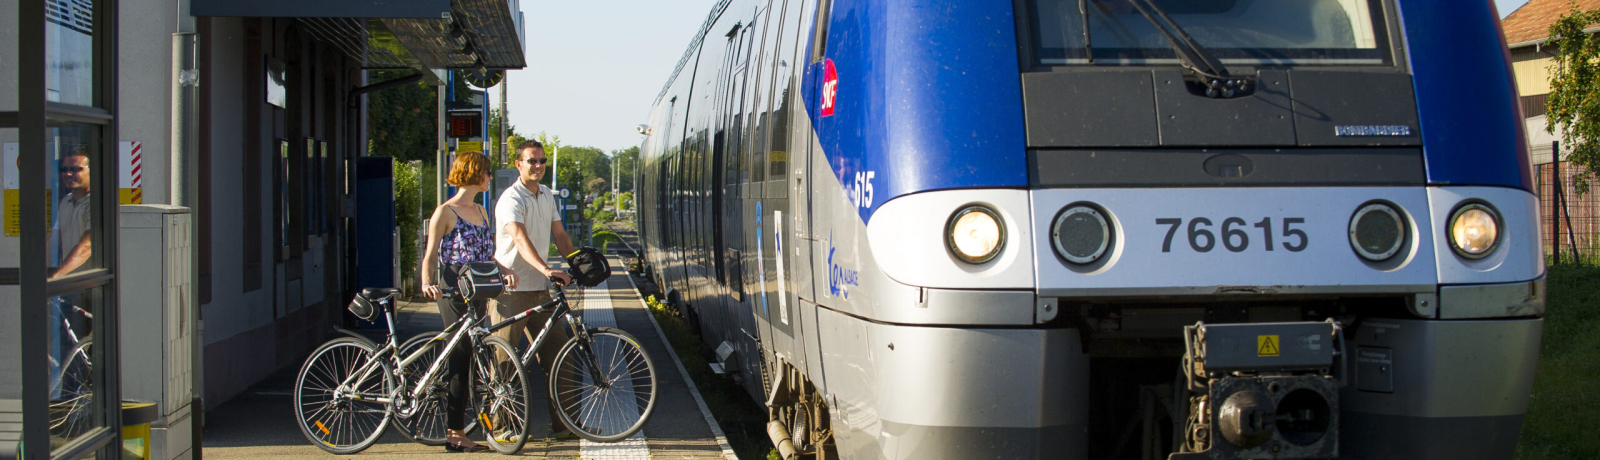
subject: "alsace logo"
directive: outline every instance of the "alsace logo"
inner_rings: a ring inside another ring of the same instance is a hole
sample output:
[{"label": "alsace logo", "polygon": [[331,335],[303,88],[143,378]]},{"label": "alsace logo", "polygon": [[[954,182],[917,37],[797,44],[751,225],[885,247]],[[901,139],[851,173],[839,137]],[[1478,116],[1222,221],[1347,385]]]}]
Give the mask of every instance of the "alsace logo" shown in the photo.
[{"label": "alsace logo", "polygon": [[821,117],[828,117],[833,115],[837,93],[838,80],[834,64],[831,59],[825,59],[824,64],[821,107]]},{"label": "alsace logo", "polygon": [[828,241],[828,255],[827,260],[830,296],[849,299],[849,290],[847,286],[858,286],[858,272],[840,266],[834,262],[836,249],[833,244],[831,230]]}]

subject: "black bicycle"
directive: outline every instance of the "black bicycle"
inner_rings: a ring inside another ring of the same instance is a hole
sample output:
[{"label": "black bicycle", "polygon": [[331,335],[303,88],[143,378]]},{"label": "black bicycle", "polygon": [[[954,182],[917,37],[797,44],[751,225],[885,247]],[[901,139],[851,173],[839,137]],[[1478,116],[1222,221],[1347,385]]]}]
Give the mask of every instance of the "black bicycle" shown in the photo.
[{"label": "black bicycle", "polygon": [[[657,394],[657,379],[652,361],[632,335],[614,328],[585,328],[568,304],[565,292],[557,286],[551,301],[491,325],[473,309],[439,333],[424,333],[397,345],[393,317],[393,289],[363,289],[350,309],[367,320],[382,315],[389,330],[382,347],[353,333],[330,341],[315,350],[301,369],[295,386],[296,413],[302,433],[315,445],[333,454],[358,453],[377,441],[391,421],[404,434],[423,444],[437,445],[445,443],[444,383],[439,379],[447,351],[465,343],[473,349],[472,389],[468,411],[476,415],[464,431],[487,428],[489,444],[499,452],[513,455],[525,445],[531,416],[526,368],[533,365],[534,350],[543,344],[556,318],[565,318],[571,338],[560,350],[549,374],[550,399],[556,402],[561,423],[577,435],[598,442],[615,442],[639,431],[653,411]],[[530,346],[520,356],[508,342],[490,334],[532,314],[553,311]],[[595,286],[610,274],[602,255],[589,247],[569,257],[570,272],[581,285]]]}]

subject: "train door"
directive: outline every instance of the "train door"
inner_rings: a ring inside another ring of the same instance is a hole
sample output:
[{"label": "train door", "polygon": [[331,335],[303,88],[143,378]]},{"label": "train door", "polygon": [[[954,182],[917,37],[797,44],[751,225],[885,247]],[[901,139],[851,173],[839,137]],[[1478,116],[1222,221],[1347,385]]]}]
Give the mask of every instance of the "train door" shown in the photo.
[{"label": "train door", "polygon": [[815,343],[815,286],[812,266],[816,241],[812,228],[811,209],[811,172],[813,135],[802,94],[807,86],[804,82],[805,71],[810,61],[808,45],[812,37],[811,25],[814,21],[815,0],[789,0],[800,5],[789,5],[788,21],[794,32],[791,39],[785,42],[791,48],[784,51],[789,64],[779,85],[787,96],[783,109],[788,116],[786,144],[789,148],[787,170],[789,174],[786,184],[790,214],[786,222],[784,257],[792,311],[792,325],[791,362],[799,369],[808,369],[809,359],[817,349],[805,347],[807,343]]},{"label": "train door", "polygon": [[770,268],[764,262],[770,232],[765,219],[766,212],[764,199],[767,168],[766,156],[768,149],[766,133],[770,123],[769,115],[771,64],[777,40],[778,22],[774,8],[781,9],[782,0],[774,0],[771,6],[762,10],[754,24],[761,24],[753,33],[747,81],[745,85],[745,171],[742,175],[746,197],[743,208],[746,250],[743,256],[752,322],[749,332],[759,348],[755,367],[750,367],[752,377],[760,382],[760,395],[764,398],[770,378],[766,364],[774,359],[770,344],[773,333],[770,326],[770,316],[777,300],[770,295],[767,288]]},{"label": "train door", "polygon": [[802,353],[797,353],[795,342],[800,322],[795,311],[800,307],[792,281],[797,255],[794,234],[794,221],[790,198],[791,156],[791,146],[792,109],[798,100],[795,53],[798,43],[800,11],[805,0],[786,0],[781,14],[773,17],[781,19],[777,44],[772,50],[771,80],[761,82],[770,85],[771,102],[766,111],[770,121],[766,142],[768,150],[764,188],[765,209],[762,217],[766,238],[762,257],[767,273],[767,293],[771,296],[772,312],[768,319],[774,332],[770,345],[777,356],[792,364],[801,364]]},{"label": "train door", "polygon": [[712,219],[710,223],[712,236],[711,257],[715,268],[712,279],[720,295],[721,317],[729,321],[721,330],[729,335],[723,339],[733,343],[738,356],[743,359],[754,353],[754,344],[741,334],[733,333],[740,324],[743,308],[743,286],[737,275],[737,255],[741,253],[736,242],[742,240],[738,225],[740,196],[739,189],[739,126],[737,113],[738,93],[742,85],[743,36],[746,26],[732,18],[730,13],[728,22],[734,22],[723,36],[722,57],[719,63],[713,102],[716,106],[712,123],[715,133],[712,152]]}]

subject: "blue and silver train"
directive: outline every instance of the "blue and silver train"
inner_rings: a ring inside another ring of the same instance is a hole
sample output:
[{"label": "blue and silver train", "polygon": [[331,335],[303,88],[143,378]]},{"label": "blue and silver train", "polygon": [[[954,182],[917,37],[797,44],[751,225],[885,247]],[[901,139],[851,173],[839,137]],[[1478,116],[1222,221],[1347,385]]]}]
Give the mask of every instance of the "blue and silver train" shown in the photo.
[{"label": "blue and silver train", "polygon": [[715,365],[770,410],[772,439],[785,457],[904,458],[1238,459],[1273,458],[1443,459],[1512,457],[1528,404],[1542,328],[1545,271],[1524,131],[1497,13],[1489,0],[725,0],[714,6],[643,124],[639,225],[650,275],[714,347]]}]

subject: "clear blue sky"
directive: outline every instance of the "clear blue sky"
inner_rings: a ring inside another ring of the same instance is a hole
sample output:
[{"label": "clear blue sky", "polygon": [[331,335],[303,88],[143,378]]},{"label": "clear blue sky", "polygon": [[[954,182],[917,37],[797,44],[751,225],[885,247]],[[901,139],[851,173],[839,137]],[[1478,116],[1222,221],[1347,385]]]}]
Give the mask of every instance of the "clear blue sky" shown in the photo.
[{"label": "clear blue sky", "polygon": [[1529,0],[1494,0],[1496,7],[1502,18],[1503,18],[1511,13],[1521,6],[1527,3]]},{"label": "clear blue sky", "polygon": [[[508,73],[508,106],[512,125],[526,137],[542,131],[560,136],[564,145],[597,147],[607,152],[638,145],[642,139],[633,127],[645,122],[651,104],[716,0],[638,0],[580,1],[534,0],[521,2],[527,20],[526,68]],[[1494,0],[1503,18],[1528,0]],[[499,91],[493,91],[492,98],[498,103]]]},{"label": "clear blue sky", "polygon": [[[596,147],[608,152],[637,145],[643,140],[634,127],[647,121],[648,109],[716,0],[635,0],[587,1],[525,0],[520,3],[525,15],[527,68],[508,72],[508,108],[511,123],[522,135],[531,137],[541,131],[560,136],[563,145]],[[499,90],[491,91],[492,100],[498,105]]]}]

